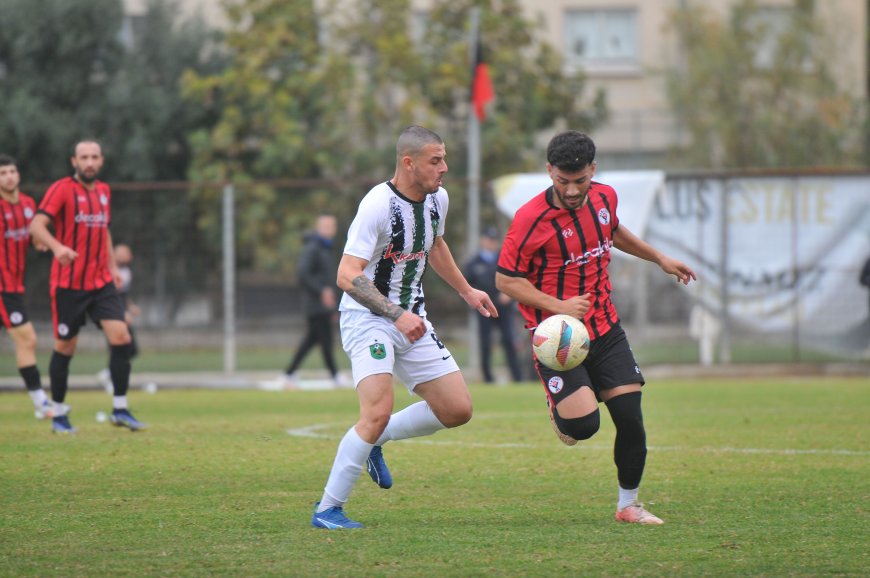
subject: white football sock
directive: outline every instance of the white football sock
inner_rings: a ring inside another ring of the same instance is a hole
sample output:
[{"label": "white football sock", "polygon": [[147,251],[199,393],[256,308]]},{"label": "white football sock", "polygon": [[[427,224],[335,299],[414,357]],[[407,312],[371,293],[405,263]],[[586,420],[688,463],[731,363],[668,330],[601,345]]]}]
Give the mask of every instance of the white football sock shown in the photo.
[{"label": "white football sock", "polygon": [[445,428],[432,411],[429,405],[423,400],[407,407],[391,416],[385,430],[375,443],[375,445],[382,445],[388,441],[392,441],[429,435]]},{"label": "white football sock", "polygon": [[322,512],[331,507],[342,506],[348,499],[370,453],[373,445],[364,441],[355,431],[355,427],[351,427],[340,442],[333,465],[322,496],[317,512]]},{"label": "white football sock", "polygon": [[41,388],[35,390],[27,390],[30,396],[34,405],[37,409],[41,409],[47,400],[48,399],[43,389]]},{"label": "white football sock", "polygon": [[617,510],[621,510],[629,506],[637,501],[638,492],[639,488],[628,490],[619,487],[619,496],[618,501]]},{"label": "white football sock", "polygon": [[123,396],[113,396],[113,409],[128,409],[127,400],[127,395]]}]

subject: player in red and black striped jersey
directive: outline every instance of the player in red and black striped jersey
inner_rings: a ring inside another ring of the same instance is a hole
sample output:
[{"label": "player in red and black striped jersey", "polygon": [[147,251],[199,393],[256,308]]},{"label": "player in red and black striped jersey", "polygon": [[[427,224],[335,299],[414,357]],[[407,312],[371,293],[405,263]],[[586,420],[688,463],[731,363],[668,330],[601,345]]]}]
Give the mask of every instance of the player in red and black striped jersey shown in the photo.
[{"label": "player in red and black striped jersey", "polygon": [[589,355],[581,365],[569,371],[557,371],[536,363],[545,389],[551,421],[561,440],[572,445],[595,434],[600,426],[599,402],[605,402],[616,428],[615,457],[619,486],[616,520],[646,524],[662,524],[662,520],[646,511],[637,500],[638,489],[644,469],[647,450],[641,407],[641,389],[644,379],[635,361],[611,298],[612,289],[608,269],[613,248],[652,262],[684,284],[697,277],[686,264],[664,255],[620,224],[617,214],[618,197],[612,187],[592,181],[595,171],[595,145],[587,135],[574,131],[557,134],[550,142],[547,151],[547,170],[554,184],[518,209],[507,234],[498,263],[496,283],[499,290],[517,300],[528,328],[532,330],[544,319],[554,314],[566,314],[583,320],[589,331],[591,342]]},{"label": "player in red and black striped jersey", "polygon": [[[72,433],[77,430],[69,424],[68,407],[64,403],[68,387],[69,366],[76,349],[78,332],[85,323],[87,314],[105,333],[110,349],[110,372],[114,389],[112,423],[135,431],[146,427],[131,415],[127,406],[127,394],[130,376],[131,338],[125,318],[125,308],[117,288],[121,280],[114,258],[112,238],[109,228],[111,217],[111,191],[107,184],[97,179],[104,161],[100,144],[92,139],[76,143],[71,161],[75,174],[57,181],[48,189],[31,224],[31,233],[36,241],[46,246],[54,255],[50,280],[51,301],[55,335],[55,346],[49,367],[52,396],[57,415],[53,418],[53,430],[59,433]],[[49,224],[53,225],[55,234],[49,232]]]},{"label": "player in red and black striped jersey", "polygon": [[7,155],[0,155],[0,232],[2,239],[0,246],[0,326],[5,327],[14,343],[17,367],[35,407],[36,418],[52,417],[53,407],[42,388],[40,375],[36,362],[36,352],[37,337],[33,326],[29,319],[24,297],[24,275],[27,249],[30,243],[29,226],[36,212],[36,206],[33,199],[19,190],[20,176],[15,159]]}]

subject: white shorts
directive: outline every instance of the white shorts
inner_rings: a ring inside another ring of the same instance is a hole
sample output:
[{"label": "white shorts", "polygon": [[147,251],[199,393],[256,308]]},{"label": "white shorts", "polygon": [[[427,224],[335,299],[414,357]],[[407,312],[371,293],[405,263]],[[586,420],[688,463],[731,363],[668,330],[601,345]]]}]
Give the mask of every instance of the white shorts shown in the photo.
[{"label": "white shorts", "polygon": [[458,365],[449,351],[437,337],[430,322],[426,320],[427,333],[413,344],[397,329],[392,321],[367,311],[350,310],[340,313],[340,329],[343,348],[350,359],[355,387],[364,377],[384,373],[394,375],[403,381],[410,393],[418,385],[459,370]]}]

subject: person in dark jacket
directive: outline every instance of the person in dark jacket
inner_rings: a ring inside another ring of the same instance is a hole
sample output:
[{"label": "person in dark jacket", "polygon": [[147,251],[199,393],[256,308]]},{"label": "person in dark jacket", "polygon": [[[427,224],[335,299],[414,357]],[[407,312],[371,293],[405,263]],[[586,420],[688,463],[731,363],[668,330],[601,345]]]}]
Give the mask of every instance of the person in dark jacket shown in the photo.
[{"label": "person in dark jacket", "polygon": [[337,290],[335,286],[336,264],[333,249],[333,242],[337,229],[337,221],[333,215],[323,214],[317,218],[315,230],[306,234],[302,253],[297,269],[298,278],[303,291],[303,306],[307,322],[307,331],[286,371],[285,386],[292,389],[298,386],[297,370],[311,349],[317,345],[321,348],[324,361],[337,388],[346,385],[344,376],[338,372],[333,351],[333,321],[337,308]]},{"label": "person in dark jacket", "polygon": [[488,293],[491,300],[499,306],[500,315],[496,317],[482,318],[478,319],[478,336],[481,358],[481,365],[484,381],[489,384],[495,382],[492,370],[492,331],[498,328],[512,380],[516,382],[523,381],[518,353],[515,346],[516,342],[513,311],[515,305],[512,299],[497,290],[495,283],[495,276],[500,245],[500,237],[496,228],[490,226],[480,238],[480,251],[465,264],[464,273],[470,284]]},{"label": "person in dark jacket", "polygon": [[870,258],[868,258],[864,264],[860,276],[859,283],[870,290]]}]

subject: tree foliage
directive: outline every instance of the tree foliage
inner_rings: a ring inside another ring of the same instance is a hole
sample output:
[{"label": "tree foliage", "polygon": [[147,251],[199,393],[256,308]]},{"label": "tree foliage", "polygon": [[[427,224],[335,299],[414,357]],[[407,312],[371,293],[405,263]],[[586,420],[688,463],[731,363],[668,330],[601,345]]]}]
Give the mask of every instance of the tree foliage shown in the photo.
[{"label": "tree foliage", "polygon": [[[695,3],[674,13],[672,20],[684,53],[685,62],[672,73],[669,80],[669,92],[674,113],[690,135],[689,146],[677,151],[682,165],[697,168],[793,167],[816,166],[853,166],[861,162],[861,106],[850,95],[839,89],[828,64],[832,57],[821,22],[814,15],[815,1],[795,0],[788,11],[787,24],[781,31],[771,29],[770,22],[760,17],[761,9],[755,0],[742,0],[731,9],[729,19],[721,19],[707,6]],[[771,59],[759,59],[763,46],[772,42]]]},{"label": "tree foliage", "polygon": [[[185,178],[190,158],[188,132],[212,121],[201,107],[182,98],[178,79],[187,68],[205,72],[221,63],[216,52],[207,52],[213,37],[197,19],[178,22],[176,4],[171,0],[149,0],[141,17],[125,19],[121,0],[4,0],[0,33],[0,89],[3,95],[3,113],[0,117],[0,151],[17,157],[23,175],[23,190],[38,197],[43,193],[35,184],[45,185],[72,172],[69,160],[74,142],[82,138],[97,138],[102,142],[106,161],[102,178],[114,184],[121,181],[176,180]],[[216,247],[200,245],[189,234],[197,219],[188,203],[165,202],[174,195],[151,193],[126,194],[116,186],[112,228],[115,241],[132,243],[139,267],[179,272],[167,281],[186,288],[205,283],[205,276],[187,275],[206,252],[216,252]],[[27,270],[29,287],[45,286],[49,267],[36,261]],[[164,226],[158,239],[152,234],[156,226]],[[41,254],[34,259],[44,260],[49,256]]]},{"label": "tree foliage", "polygon": [[[541,166],[543,155],[534,137],[561,124],[591,130],[605,118],[604,97],[583,99],[584,78],[564,75],[557,51],[540,40],[535,24],[524,19],[517,0],[434,0],[428,13],[414,13],[410,0],[357,0],[353,10],[342,9],[342,0],[326,1],[243,0],[226,4],[231,25],[227,37],[230,65],[218,74],[188,74],[184,84],[187,97],[219,117],[213,128],[192,135],[195,156],[189,176],[204,183],[228,179],[240,184],[239,223],[246,249],[240,253],[243,260],[272,270],[293,268],[283,256],[295,253],[302,236],[298,233],[311,223],[312,211],[329,211],[348,221],[367,185],[393,176],[396,135],[409,123],[420,123],[439,132],[447,144],[452,204],[459,212],[464,203],[470,80],[468,23],[471,6],[482,8],[481,33],[497,97],[482,128],[483,178]],[[253,180],[291,178],[332,179],[335,186],[290,192],[275,185],[245,185]],[[217,201],[218,188],[205,186],[196,194],[206,206]],[[200,224],[214,229],[216,219]]]},{"label": "tree foliage", "polygon": [[107,158],[105,177],[113,180],[152,179],[177,179],[185,177],[189,156],[186,133],[207,120],[199,109],[181,98],[178,82],[184,68],[206,69],[202,47],[207,44],[208,32],[195,21],[175,25],[176,6],[169,0],[150,0],[141,23],[133,32],[135,44],[128,49],[121,41],[124,22],[121,0],[3,0],[3,25],[0,29],[0,89],[4,95],[3,113],[0,117],[0,150],[18,158],[26,178],[47,183],[70,172],[71,145],[83,136],[102,140]]}]

